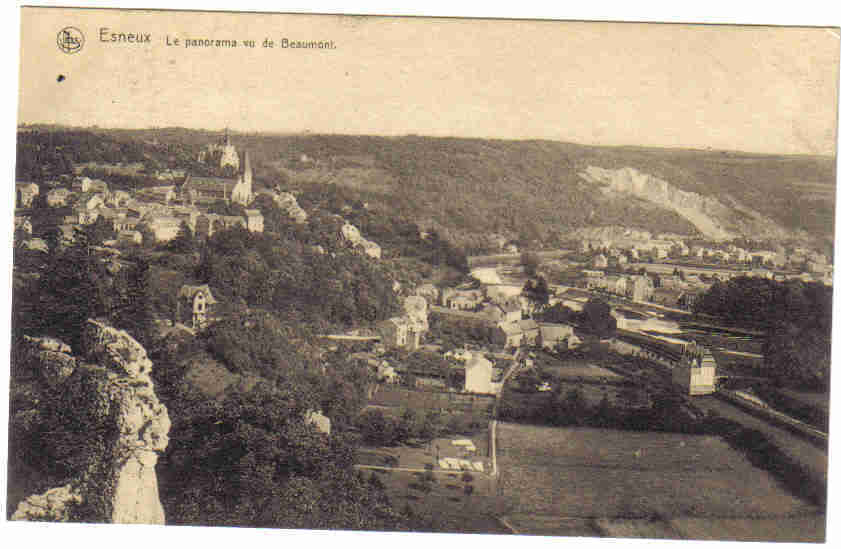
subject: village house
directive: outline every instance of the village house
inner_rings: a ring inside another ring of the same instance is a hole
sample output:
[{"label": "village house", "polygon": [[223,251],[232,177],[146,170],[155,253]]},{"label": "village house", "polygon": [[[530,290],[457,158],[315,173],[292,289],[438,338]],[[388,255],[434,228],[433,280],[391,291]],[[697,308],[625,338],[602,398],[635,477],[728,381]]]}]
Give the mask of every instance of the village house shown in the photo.
[{"label": "village house", "polygon": [[686,346],[678,363],[672,370],[672,382],[683,388],[690,396],[712,394],[715,390],[715,383],[716,361],[712,354],[709,350],[690,341]]},{"label": "village house", "polygon": [[514,348],[519,347],[525,344],[532,345],[536,344],[539,336],[539,326],[532,318],[518,321],[506,321],[498,322],[491,332],[491,341],[506,348]]},{"label": "village house", "polygon": [[109,223],[113,227],[114,222],[116,219],[125,218],[127,215],[127,209],[117,209],[104,206],[98,209],[99,216]]},{"label": "village house", "polygon": [[49,248],[46,241],[40,238],[33,238],[31,239],[25,240],[20,244],[23,248],[35,251],[40,251],[44,253],[49,253]]},{"label": "village house", "polygon": [[383,382],[390,384],[394,384],[399,383],[400,377],[392,366],[387,361],[383,360],[376,365],[377,369],[377,380]]},{"label": "village house", "polygon": [[807,270],[812,273],[817,274],[825,274],[832,271],[832,266],[822,262],[808,261],[806,265]]},{"label": "village house", "polygon": [[40,190],[38,184],[27,182],[16,182],[15,186],[16,188],[16,207],[23,208],[32,208],[35,199],[39,196]]},{"label": "village house", "polygon": [[109,194],[107,198],[106,203],[110,206],[115,208],[119,208],[124,206],[132,199],[131,194],[126,191],[121,190],[117,190]]},{"label": "village house", "polygon": [[258,209],[249,209],[245,210],[246,222],[246,228],[251,232],[257,232],[262,233],[264,229],[264,217]]},{"label": "village house", "polygon": [[150,202],[146,202],[135,199],[130,199],[125,205],[128,214],[141,218],[147,215],[154,214],[159,214],[169,215],[169,210],[163,205]]},{"label": "village house", "polygon": [[667,289],[676,289],[681,287],[682,282],[679,276],[673,274],[671,275],[661,275],[659,279],[660,281],[660,287]]},{"label": "village house", "polygon": [[498,321],[507,322],[516,322],[522,320],[522,309],[518,301],[510,301],[495,306],[501,311],[501,317]]},{"label": "village house", "polygon": [[61,207],[66,206],[71,193],[68,189],[64,188],[57,188],[49,191],[46,196],[47,205],[50,207]]},{"label": "village house", "polygon": [[524,335],[518,323],[514,322],[499,322],[491,331],[491,341],[506,348],[516,348],[521,346]]},{"label": "village house", "polygon": [[118,215],[113,218],[112,223],[113,230],[118,233],[124,231],[134,230],[140,222],[140,219],[136,217],[130,217],[127,215]]},{"label": "village house", "polygon": [[133,230],[124,230],[117,233],[117,240],[119,244],[126,245],[140,245],[142,242],[142,235],[139,231]]},{"label": "village house", "polygon": [[102,195],[97,193],[86,192],[78,195],[75,200],[74,209],[86,210],[87,211],[92,211],[105,205],[105,202]]},{"label": "village house", "polygon": [[382,344],[389,348],[404,348],[410,351],[416,350],[420,347],[421,337],[426,331],[423,326],[419,322],[407,315],[405,316],[393,317],[378,324],[377,329],[381,339]]},{"label": "village house", "polygon": [[86,193],[89,192],[100,194],[106,196],[110,193],[110,190],[108,184],[102,180],[83,177],[82,180],[86,180],[84,185],[79,185],[79,190],[73,185],[73,190],[77,192],[81,191]]},{"label": "village house", "polygon": [[91,187],[92,179],[88,177],[77,177],[72,181],[71,185],[71,189],[73,192],[82,193],[91,192]]},{"label": "village house", "polygon": [[654,292],[653,283],[649,277],[644,275],[634,275],[629,277],[626,287],[626,297],[627,297],[635,301],[650,301]]},{"label": "village house", "polygon": [[529,318],[518,321],[518,323],[523,335],[523,344],[533,346],[537,344],[540,335],[539,324],[533,319]]},{"label": "village house", "polygon": [[325,416],[321,410],[309,410],[305,416],[305,423],[312,425],[320,432],[328,436],[331,434],[331,421],[329,417]]},{"label": "village house", "polygon": [[549,323],[538,323],[539,335],[537,343],[542,348],[551,350],[555,349],[559,345],[564,348],[569,349],[577,348],[581,343],[581,339],[575,335],[573,327],[567,324]]},{"label": "village house", "polygon": [[582,274],[584,275],[585,285],[587,289],[603,288],[606,287],[605,275],[604,271],[598,270],[581,270]]},{"label": "village house", "polygon": [[502,321],[503,317],[503,312],[501,308],[497,304],[493,303],[483,303],[480,308],[478,312],[479,313],[486,316],[489,320],[495,323]]},{"label": "village house", "polygon": [[492,382],[493,374],[493,367],[492,363],[479,353],[474,353],[465,365],[465,383],[464,390],[469,393],[488,394],[495,394],[496,388]]},{"label": "village house", "polygon": [[439,303],[439,291],[437,287],[430,283],[425,283],[418,286],[415,291],[415,294],[425,298],[428,303],[435,304]]},{"label": "village house", "polygon": [[153,234],[156,242],[166,242],[172,240],[177,236],[180,226],[180,221],[176,218],[171,216],[155,215],[144,220],[147,226]]},{"label": "village house", "polygon": [[445,288],[442,292],[442,304],[451,309],[474,311],[484,300],[484,294],[479,290],[459,290],[451,288]]},{"label": "village house", "polygon": [[182,286],[177,297],[175,316],[174,323],[180,323],[197,330],[204,329],[213,319],[212,315],[214,306],[218,303],[211,292],[207,284],[198,286],[188,285]]},{"label": "village house", "polygon": [[73,208],[73,217],[76,223],[83,225],[87,225],[95,223],[99,216],[99,210],[93,209],[89,209],[78,205]]},{"label": "village house", "polygon": [[157,202],[166,205],[168,205],[176,199],[175,187],[171,185],[167,186],[149,187],[142,189],[137,194],[150,201]]},{"label": "village house", "polygon": [[57,238],[59,245],[66,246],[72,245],[75,240],[75,225],[67,224],[59,225],[55,229]]},{"label": "village house", "polygon": [[522,294],[523,285],[509,284],[484,284],[485,294],[490,301],[499,304],[510,302]]},{"label": "village house", "polygon": [[[813,262],[817,264],[821,264],[825,265],[829,263],[826,255],[817,252],[811,251],[807,255],[808,261]],[[783,251],[778,251],[777,254],[778,256],[785,255]]]},{"label": "village house", "polygon": [[626,295],[627,289],[627,278],[621,275],[609,275],[605,277],[605,289],[610,293],[618,295]]},{"label": "village house", "polygon": [[31,235],[33,230],[31,221],[29,217],[21,216],[14,216],[14,230],[16,231],[20,230],[27,235]]}]

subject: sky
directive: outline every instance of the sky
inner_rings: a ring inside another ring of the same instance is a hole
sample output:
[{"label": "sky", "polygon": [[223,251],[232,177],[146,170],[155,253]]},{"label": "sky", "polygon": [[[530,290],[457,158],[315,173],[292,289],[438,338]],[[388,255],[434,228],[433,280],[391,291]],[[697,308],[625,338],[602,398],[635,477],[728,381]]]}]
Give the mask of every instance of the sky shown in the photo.
[{"label": "sky", "polygon": [[[21,14],[19,122],[131,128],[174,126],[254,132],[297,132],[396,135],[408,134],[517,139],[539,138],[590,144],[706,148],[768,153],[835,154],[838,99],[839,29],[823,28],[325,16],[24,8]],[[184,48],[186,38],[254,39],[256,48]],[[62,53],[55,42],[58,31],[70,25],[83,31],[85,45],[75,54]],[[150,33],[151,43],[139,44],[101,42],[103,27],[112,32]],[[278,46],[282,39],[334,41],[335,50],[285,50]],[[262,48],[265,37],[275,41],[275,48]],[[180,46],[166,46],[166,40],[180,39]]]}]

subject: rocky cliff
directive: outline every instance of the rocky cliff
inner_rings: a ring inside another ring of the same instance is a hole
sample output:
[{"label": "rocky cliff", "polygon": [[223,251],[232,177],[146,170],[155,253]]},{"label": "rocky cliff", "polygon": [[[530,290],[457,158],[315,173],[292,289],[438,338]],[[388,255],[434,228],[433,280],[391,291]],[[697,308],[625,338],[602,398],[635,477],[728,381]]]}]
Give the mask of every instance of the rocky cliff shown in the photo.
[{"label": "rocky cliff", "polygon": [[791,234],[772,220],[739,203],[729,196],[703,196],[697,193],[682,190],[664,180],[628,167],[617,169],[606,169],[593,166],[589,166],[578,175],[586,182],[600,186],[606,195],[629,195],[652,203],[679,214],[694,225],[704,236],[715,239],[731,239],[738,236],[755,237],[759,235],[765,238],[790,238]]},{"label": "rocky cliff", "polygon": [[[164,524],[165,516],[159,497],[155,466],[159,456],[167,447],[170,422],[167,410],[157,398],[150,375],[152,366],[144,348],[127,333],[97,321],[89,320],[85,328],[82,349],[75,355],[64,342],[44,337],[26,338],[24,351],[19,354],[24,365],[16,365],[16,370],[31,373],[29,401],[35,405],[29,410],[15,410],[12,418],[13,428],[25,425],[16,444],[29,452],[33,460],[56,461],[43,466],[55,465],[68,476],[66,482],[43,493],[29,496],[18,504],[11,520],[104,522]],[[35,433],[35,437],[26,438],[26,433]]]}]

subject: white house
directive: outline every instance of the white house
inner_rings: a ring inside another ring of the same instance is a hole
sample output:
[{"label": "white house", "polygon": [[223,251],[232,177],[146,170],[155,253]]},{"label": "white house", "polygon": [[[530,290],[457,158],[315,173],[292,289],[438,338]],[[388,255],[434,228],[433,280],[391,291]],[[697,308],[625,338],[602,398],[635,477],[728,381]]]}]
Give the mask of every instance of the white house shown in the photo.
[{"label": "white house", "polygon": [[495,388],[492,383],[493,367],[492,363],[485,358],[480,353],[475,353],[465,366],[465,391],[470,393],[491,394],[495,393]]}]

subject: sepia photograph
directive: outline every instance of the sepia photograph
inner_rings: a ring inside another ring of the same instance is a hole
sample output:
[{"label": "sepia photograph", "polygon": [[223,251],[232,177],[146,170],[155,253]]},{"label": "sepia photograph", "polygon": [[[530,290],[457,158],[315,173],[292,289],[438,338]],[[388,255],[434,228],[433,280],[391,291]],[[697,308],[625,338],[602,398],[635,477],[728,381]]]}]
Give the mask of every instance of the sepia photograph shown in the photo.
[{"label": "sepia photograph", "polygon": [[833,26],[717,24],[20,6],[13,177],[10,285],[10,329],[5,520],[22,529],[25,523],[109,524],[331,531],[545,536],[564,543],[580,538],[826,543],[841,27]]}]

